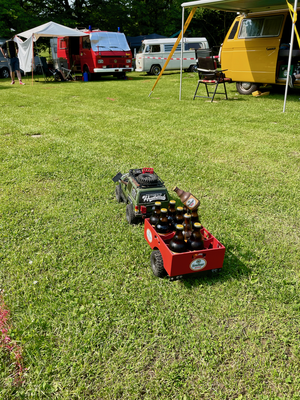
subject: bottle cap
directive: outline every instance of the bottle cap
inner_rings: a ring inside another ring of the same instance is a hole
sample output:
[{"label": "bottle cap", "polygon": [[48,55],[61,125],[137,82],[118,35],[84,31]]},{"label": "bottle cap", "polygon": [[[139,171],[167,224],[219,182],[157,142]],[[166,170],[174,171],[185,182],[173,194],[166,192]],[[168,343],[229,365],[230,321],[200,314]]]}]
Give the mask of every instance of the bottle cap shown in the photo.
[{"label": "bottle cap", "polygon": [[183,207],[179,206],[178,205],[177,210],[182,211],[183,209]]},{"label": "bottle cap", "polygon": [[184,214],[184,217],[187,218],[191,218],[191,215],[189,214]]},{"label": "bottle cap", "polygon": [[197,222],[195,222],[194,225],[194,227],[198,228],[201,227],[201,224]]},{"label": "bottle cap", "polygon": [[167,209],[166,208],[162,208],[161,211],[163,213],[167,213]]},{"label": "bottle cap", "polygon": [[176,201],[174,200],[170,200],[170,202],[168,203],[172,204],[176,204]]},{"label": "bottle cap", "polygon": [[155,205],[161,205],[161,202],[157,201],[156,203],[155,201]]},{"label": "bottle cap", "polygon": [[181,230],[185,229],[184,228],[183,225],[179,224],[177,224],[176,227],[176,229]]}]

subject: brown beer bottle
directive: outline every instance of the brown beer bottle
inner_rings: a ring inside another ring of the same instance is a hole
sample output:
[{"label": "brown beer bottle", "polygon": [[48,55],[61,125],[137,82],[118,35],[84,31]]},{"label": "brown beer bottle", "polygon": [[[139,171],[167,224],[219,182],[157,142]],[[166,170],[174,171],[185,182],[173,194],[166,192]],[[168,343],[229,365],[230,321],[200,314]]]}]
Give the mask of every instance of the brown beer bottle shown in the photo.
[{"label": "brown beer bottle", "polygon": [[[191,215],[191,219],[192,229],[194,229],[194,224],[197,223],[195,222],[200,223],[199,217],[198,214],[198,210],[196,209],[194,210],[192,210]],[[202,224],[201,227],[202,229]]]},{"label": "brown beer bottle", "polygon": [[161,211],[161,202],[155,202],[155,206],[149,221],[152,226],[155,226],[159,220],[160,215]]},{"label": "brown beer bottle", "polygon": [[175,206],[176,204],[175,200],[170,200],[168,207],[168,217],[169,223],[172,228],[172,230],[175,230],[176,208]]},{"label": "brown beer bottle", "polygon": [[192,251],[201,250],[205,249],[204,248],[203,235],[202,237],[201,230],[201,225],[199,222],[195,222],[194,227],[194,229],[191,236],[187,241],[187,248]]},{"label": "brown beer bottle", "polygon": [[188,209],[193,210],[198,208],[200,204],[200,201],[194,196],[189,192],[186,192],[180,189],[176,186],[173,189],[173,191],[175,191],[179,197],[182,203],[186,205]]},{"label": "brown beer bottle", "polygon": [[177,206],[176,213],[175,223],[178,224],[183,224],[184,220],[183,211],[183,209],[180,205],[178,208]]},{"label": "brown beer bottle", "polygon": [[183,204],[183,215],[187,213],[190,213],[190,211],[187,207],[187,206]]},{"label": "brown beer bottle", "polygon": [[184,219],[183,228],[184,226],[183,232],[183,236],[185,241],[187,241],[190,237],[192,233],[191,219],[191,215],[190,214],[186,214],[184,215]]},{"label": "brown beer bottle", "polygon": [[176,232],[169,244],[169,249],[173,252],[178,253],[182,253],[187,251],[187,246],[183,236],[183,225],[179,224],[177,224],[176,227]]},{"label": "brown beer bottle", "polygon": [[158,234],[163,235],[170,233],[172,230],[169,224],[167,213],[167,209],[162,207],[160,215],[159,220],[155,226],[155,229]]}]

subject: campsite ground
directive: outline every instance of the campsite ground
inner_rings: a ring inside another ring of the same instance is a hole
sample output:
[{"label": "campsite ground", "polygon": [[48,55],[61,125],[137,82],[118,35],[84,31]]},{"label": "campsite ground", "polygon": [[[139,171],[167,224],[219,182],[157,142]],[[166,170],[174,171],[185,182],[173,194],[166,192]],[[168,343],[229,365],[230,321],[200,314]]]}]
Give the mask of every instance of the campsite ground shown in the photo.
[{"label": "campsite ground", "polygon": [[[299,276],[299,108],[299,91],[288,95],[287,112],[283,115],[283,95],[279,92],[257,98],[238,95],[233,84],[229,88],[229,101],[218,100],[212,104],[203,99],[192,101],[197,79],[195,74],[184,74],[182,101],[178,101],[179,73],[170,73],[163,76],[151,97],[147,97],[155,81],[155,77],[134,73],[126,80],[105,79],[95,82],[50,83],[26,81],[25,88],[1,79],[0,178],[0,289],[6,306],[11,312],[9,338],[23,349],[23,385],[14,385],[14,375],[17,371],[13,351],[0,346],[0,399],[186,399],[228,400],[235,399],[299,399],[300,381],[299,309],[300,305]],[[150,249],[143,237],[143,225],[129,226],[125,219],[125,206],[115,202],[113,176],[119,171],[125,172],[134,167],[153,167],[164,180],[169,192],[176,185],[195,194],[201,201],[201,221],[226,247],[224,268],[218,277],[208,275],[176,282],[155,278],[150,269]]]}]

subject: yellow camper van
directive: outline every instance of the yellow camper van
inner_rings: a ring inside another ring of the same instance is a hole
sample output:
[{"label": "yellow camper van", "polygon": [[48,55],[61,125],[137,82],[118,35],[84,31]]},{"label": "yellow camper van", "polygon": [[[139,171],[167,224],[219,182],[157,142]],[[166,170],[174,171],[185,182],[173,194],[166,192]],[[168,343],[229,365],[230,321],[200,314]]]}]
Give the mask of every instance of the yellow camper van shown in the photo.
[{"label": "yellow camper van", "polygon": [[[220,54],[222,69],[227,70],[225,75],[235,81],[238,92],[242,94],[250,94],[256,90],[262,84],[268,84],[285,85],[286,83],[292,21],[288,10],[273,11],[253,13],[246,15],[238,15],[235,19],[225,38],[224,42],[221,48]],[[293,48],[290,74],[300,73],[300,52],[297,40],[295,39]],[[300,81],[295,80],[295,85],[300,85]],[[298,32],[300,31],[297,25]]]}]

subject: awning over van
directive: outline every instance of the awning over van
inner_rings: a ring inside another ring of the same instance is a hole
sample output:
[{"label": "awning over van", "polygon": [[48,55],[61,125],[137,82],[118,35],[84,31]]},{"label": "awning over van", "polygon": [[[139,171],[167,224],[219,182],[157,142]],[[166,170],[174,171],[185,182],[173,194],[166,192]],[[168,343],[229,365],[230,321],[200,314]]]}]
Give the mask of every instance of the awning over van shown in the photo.
[{"label": "awning over van", "polygon": [[199,1],[194,1],[182,3],[182,7],[203,7],[211,9],[232,12],[254,12],[275,10],[282,9],[287,9],[287,4],[285,0],[197,0]]},{"label": "awning over van", "polygon": [[[188,7],[193,7],[193,9],[199,7],[209,8],[209,9],[225,11],[230,12],[238,12],[242,13],[257,12],[270,11],[284,9],[288,9],[288,5],[286,0],[200,0],[183,3],[181,4],[182,8],[182,28],[184,25],[184,9]],[[292,23],[291,36],[287,73],[289,77],[290,71],[295,27]],[[286,102],[288,90],[288,80],[287,78],[285,91],[283,113],[285,110]],[[293,9],[295,13],[297,11],[298,0],[294,0],[294,5]],[[180,86],[180,93],[179,97],[181,100],[182,75],[182,71],[181,69]]]}]

